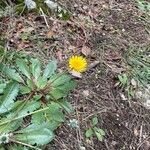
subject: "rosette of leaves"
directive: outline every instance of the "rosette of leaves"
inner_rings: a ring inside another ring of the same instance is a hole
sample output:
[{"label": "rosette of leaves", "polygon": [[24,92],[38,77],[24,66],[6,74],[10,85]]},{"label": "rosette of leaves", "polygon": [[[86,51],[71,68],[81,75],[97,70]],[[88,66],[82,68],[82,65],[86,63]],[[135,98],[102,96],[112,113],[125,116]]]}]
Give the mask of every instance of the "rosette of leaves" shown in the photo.
[{"label": "rosette of leaves", "polygon": [[56,73],[57,65],[57,61],[53,60],[48,63],[42,72],[42,66],[39,60],[32,58],[27,59],[23,59],[17,58],[15,66],[11,67],[0,62],[0,73],[1,77],[0,84],[0,145],[0,149],[5,149],[14,150],[18,149],[22,150],[35,149],[40,149],[49,142],[53,140],[54,136],[54,130],[58,128],[65,119],[65,113],[72,113],[73,109],[70,104],[66,99],[69,92],[75,87],[75,83],[70,76],[65,73]]}]

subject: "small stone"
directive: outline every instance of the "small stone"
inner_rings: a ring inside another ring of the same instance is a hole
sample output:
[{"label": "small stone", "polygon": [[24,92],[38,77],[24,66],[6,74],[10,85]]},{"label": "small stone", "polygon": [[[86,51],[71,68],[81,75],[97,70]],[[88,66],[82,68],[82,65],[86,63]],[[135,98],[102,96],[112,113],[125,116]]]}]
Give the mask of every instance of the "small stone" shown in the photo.
[{"label": "small stone", "polygon": [[87,90],[84,90],[83,92],[83,96],[88,97],[90,94],[91,93]]}]

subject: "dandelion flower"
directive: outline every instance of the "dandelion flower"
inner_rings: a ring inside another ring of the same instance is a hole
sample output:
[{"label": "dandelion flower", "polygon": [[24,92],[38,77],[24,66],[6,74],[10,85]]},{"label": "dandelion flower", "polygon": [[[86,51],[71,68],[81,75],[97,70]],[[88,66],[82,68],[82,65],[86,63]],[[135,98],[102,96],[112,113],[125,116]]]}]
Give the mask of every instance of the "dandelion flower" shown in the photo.
[{"label": "dandelion flower", "polygon": [[75,71],[80,73],[85,71],[87,68],[87,62],[85,58],[81,56],[72,56],[69,60],[69,66],[70,70]]}]

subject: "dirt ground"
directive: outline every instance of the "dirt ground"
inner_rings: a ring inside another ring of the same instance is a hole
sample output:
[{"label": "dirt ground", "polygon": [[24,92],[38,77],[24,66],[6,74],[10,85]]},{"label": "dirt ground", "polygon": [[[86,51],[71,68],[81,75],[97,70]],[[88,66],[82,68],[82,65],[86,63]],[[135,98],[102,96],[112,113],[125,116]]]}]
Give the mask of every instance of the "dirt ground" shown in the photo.
[{"label": "dirt ground", "polygon": [[[139,101],[135,99],[122,99],[121,94],[127,95],[123,88],[115,86],[117,79],[117,75],[125,70],[123,54],[127,51],[130,46],[144,46],[150,44],[149,28],[149,24],[144,14],[137,8],[134,0],[65,0],[67,1],[61,0],[59,2],[70,11],[74,14],[69,21],[62,21],[53,16],[47,18],[49,28],[47,27],[43,18],[34,14],[29,14],[26,16],[14,17],[16,16],[7,17],[3,19],[2,32],[3,36],[7,38],[8,48],[9,50],[24,51],[29,54],[35,55],[41,58],[46,63],[50,58],[54,57],[58,58],[60,70],[64,68],[68,57],[74,54],[82,54],[81,50],[84,45],[90,49],[90,53],[86,56],[89,64],[97,61],[100,63],[88,70],[82,75],[82,79],[77,79],[78,87],[70,94],[69,99],[75,109],[75,113],[66,117],[66,121],[56,132],[56,139],[45,148],[47,150],[150,150],[150,111],[141,105]],[[98,141],[95,137],[90,139],[85,139],[85,132],[90,126],[90,120],[94,115],[98,115],[99,122],[98,127],[102,128],[106,133],[106,135],[103,142]],[[70,119],[78,119],[79,128],[73,129],[68,126],[66,122]],[[31,34],[26,38],[21,34],[25,31]]]}]

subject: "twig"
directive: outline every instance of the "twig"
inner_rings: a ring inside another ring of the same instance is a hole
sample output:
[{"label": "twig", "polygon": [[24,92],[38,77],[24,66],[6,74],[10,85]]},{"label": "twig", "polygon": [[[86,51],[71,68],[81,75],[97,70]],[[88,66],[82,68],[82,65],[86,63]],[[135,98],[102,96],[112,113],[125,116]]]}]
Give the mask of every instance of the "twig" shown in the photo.
[{"label": "twig", "polygon": [[45,14],[40,6],[39,10],[40,8],[40,12],[41,12],[43,17],[46,24],[47,28],[51,28],[50,27],[48,24]]},{"label": "twig", "polygon": [[[49,107],[44,107],[46,108],[40,109],[38,110],[24,115],[11,119],[11,121],[14,121],[19,119],[22,118],[26,117],[30,115],[44,111],[49,109]],[[6,124],[6,123],[10,123],[10,120],[6,120],[5,122],[0,123],[0,126]]]},{"label": "twig", "polygon": [[11,139],[10,140],[10,141],[15,143],[23,145],[31,148],[37,150],[42,150],[42,149],[35,147],[29,144],[18,141]]},{"label": "twig", "polygon": [[111,150],[108,145],[107,141],[105,139],[104,141],[105,145],[107,149],[107,150]]},{"label": "twig", "polygon": [[141,143],[142,136],[143,126],[143,121],[142,124],[140,128],[140,132],[139,139],[139,143]]},{"label": "twig", "polygon": [[140,150],[140,148],[149,138],[150,140],[150,136],[146,138],[146,139],[141,142],[137,148],[137,150]]}]

